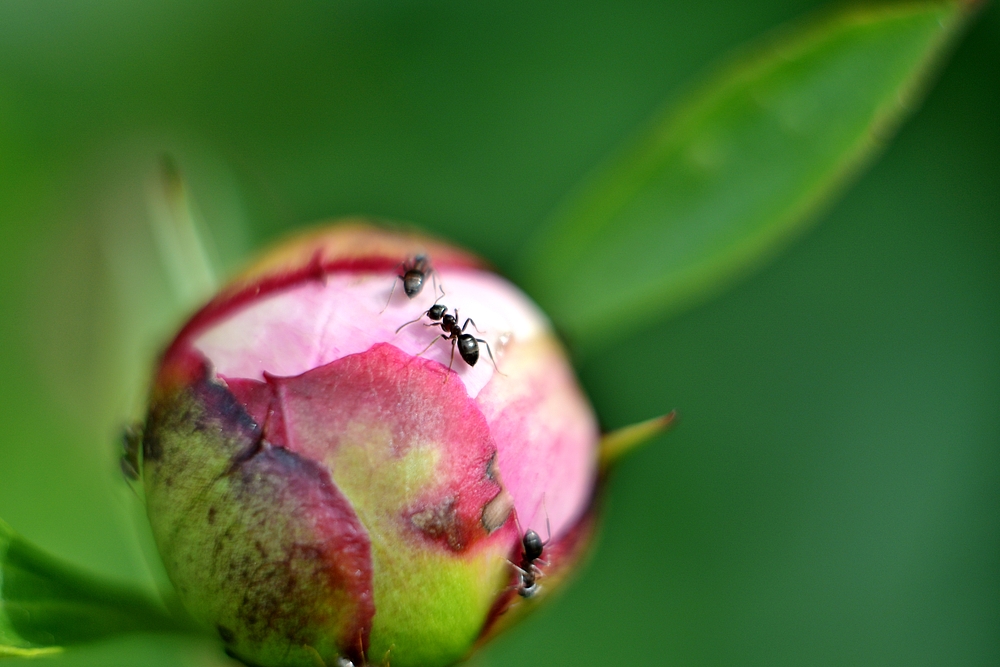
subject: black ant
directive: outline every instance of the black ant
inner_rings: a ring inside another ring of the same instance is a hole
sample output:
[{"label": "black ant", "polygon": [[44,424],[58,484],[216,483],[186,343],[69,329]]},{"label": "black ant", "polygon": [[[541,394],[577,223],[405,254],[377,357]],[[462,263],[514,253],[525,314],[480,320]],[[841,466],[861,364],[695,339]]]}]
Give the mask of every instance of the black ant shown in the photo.
[{"label": "black ant", "polygon": [[126,427],[121,435],[122,453],[120,460],[120,464],[122,472],[127,479],[133,481],[139,480],[140,476],[140,453],[142,445],[143,431],[143,425],[139,422]]},{"label": "black ant", "polygon": [[508,561],[518,572],[518,583],[515,588],[522,598],[531,598],[539,592],[541,588],[536,581],[544,575],[536,563],[548,565],[546,561],[541,560],[544,548],[551,540],[551,532],[548,518],[546,518],[546,525],[549,532],[549,538],[543,542],[538,533],[529,528],[521,538],[522,554],[519,565]]},{"label": "black ant", "polygon": [[[408,298],[412,299],[419,294],[422,290],[428,275],[430,275],[437,288],[436,272],[431,265],[428,256],[424,254],[417,254],[412,259],[402,262],[397,268],[403,272],[397,275],[397,279],[402,281],[404,292]],[[382,313],[386,309],[391,301],[397,283],[395,279],[390,294]]]},{"label": "black ant", "polygon": [[444,333],[436,336],[419,355],[421,355],[440,339],[451,341],[452,347],[451,357],[448,369],[452,368],[456,345],[463,360],[470,366],[475,366],[479,358],[479,343],[483,343],[486,347],[491,360],[495,368],[499,374],[489,343],[485,340],[464,332],[470,322],[476,331],[481,332],[471,318],[466,319],[462,327],[458,326],[459,312],[454,308],[454,314],[447,314],[447,306],[435,303],[434,305],[415,319],[402,325],[396,330],[397,335],[404,327],[417,322],[425,315],[432,321],[423,326],[439,326]]}]

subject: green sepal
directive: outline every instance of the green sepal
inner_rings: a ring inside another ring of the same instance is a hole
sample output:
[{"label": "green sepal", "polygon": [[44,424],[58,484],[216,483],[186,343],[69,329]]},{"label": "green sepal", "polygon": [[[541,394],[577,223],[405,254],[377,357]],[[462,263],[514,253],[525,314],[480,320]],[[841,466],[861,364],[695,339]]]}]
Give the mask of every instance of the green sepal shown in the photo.
[{"label": "green sepal", "polygon": [[664,415],[618,429],[603,436],[599,444],[599,461],[602,471],[607,469],[627,454],[636,448],[648,442],[671,427],[676,419],[676,410]]}]

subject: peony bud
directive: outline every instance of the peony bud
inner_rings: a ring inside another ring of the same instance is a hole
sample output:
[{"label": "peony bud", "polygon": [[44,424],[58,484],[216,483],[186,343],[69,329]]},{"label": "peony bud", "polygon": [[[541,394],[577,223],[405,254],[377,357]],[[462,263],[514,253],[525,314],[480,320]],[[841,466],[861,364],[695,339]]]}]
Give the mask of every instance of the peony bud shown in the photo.
[{"label": "peony bud", "polygon": [[[389,663],[396,667],[449,665],[461,659],[500,625],[535,604],[567,571],[589,537],[599,435],[595,418],[545,317],[529,299],[473,256],[428,238],[355,224],[342,224],[299,237],[271,252],[197,313],[168,348],[156,375],[142,444],[142,473],[150,523],[169,575],[190,614],[217,632],[234,656],[261,667]],[[444,306],[471,340],[447,334],[435,303]],[[531,529],[543,543],[537,561],[524,553],[523,537]],[[462,356],[478,346],[479,359]]]}]

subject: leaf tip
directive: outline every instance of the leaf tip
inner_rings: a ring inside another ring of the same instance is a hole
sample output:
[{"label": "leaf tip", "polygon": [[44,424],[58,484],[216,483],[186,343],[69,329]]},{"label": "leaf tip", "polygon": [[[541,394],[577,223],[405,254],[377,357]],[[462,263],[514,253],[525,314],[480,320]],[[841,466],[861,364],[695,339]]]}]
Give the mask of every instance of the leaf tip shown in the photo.
[{"label": "leaf tip", "polygon": [[621,428],[605,435],[599,445],[599,457],[601,470],[606,470],[626,454],[660,434],[668,430],[676,420],[677,414],[675,409],[666,414],[649,420]]}]

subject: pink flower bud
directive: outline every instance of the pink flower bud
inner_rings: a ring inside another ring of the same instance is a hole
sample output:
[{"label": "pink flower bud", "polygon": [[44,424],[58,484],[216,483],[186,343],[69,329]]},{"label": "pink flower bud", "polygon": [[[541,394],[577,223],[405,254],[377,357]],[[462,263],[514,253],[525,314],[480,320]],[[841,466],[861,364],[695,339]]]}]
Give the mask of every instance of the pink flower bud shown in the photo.
[{"label": "pink flower bud", "polygon": [[[599,435],[594,416],[544,315],[527,297],[471,255],[431,239],[354,224],[342,224],[297,238],[271,252],[195,315],[166,350],[155,381],[143,442],[143,479],[150,521],[168,572],[189,612],[218,633],[234,656],[260,666],[391,663],[394,667],[452,665],[498,627],[531,606],[567,572],[590,532]],[[539,558],[523,553],[523,537],[531,528],[544,543]],[[408,283],[400,282],[407,269],[417,270]],[[462,354],[478,347],[478,361]]]}]

